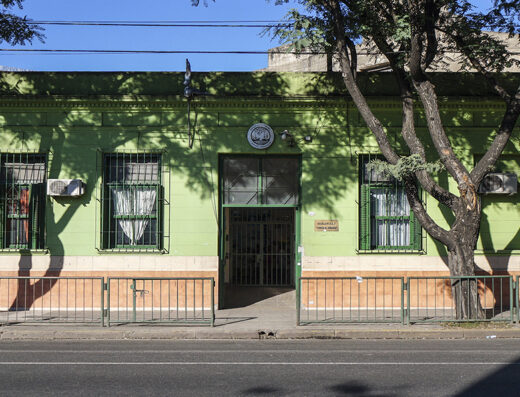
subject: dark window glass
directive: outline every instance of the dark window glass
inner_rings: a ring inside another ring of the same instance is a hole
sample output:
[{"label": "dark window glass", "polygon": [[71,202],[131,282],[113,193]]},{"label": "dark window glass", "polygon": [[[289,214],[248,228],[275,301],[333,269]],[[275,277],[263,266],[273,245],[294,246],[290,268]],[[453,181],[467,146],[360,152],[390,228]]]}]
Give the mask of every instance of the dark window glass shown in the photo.
[{"label": "dark window glass", "polygon": [[294,157],[226,157],[223,161],[223,199],[225,204],[255,205],[259,204],[282,205],[297,205],[299,201],[299,160]]}]

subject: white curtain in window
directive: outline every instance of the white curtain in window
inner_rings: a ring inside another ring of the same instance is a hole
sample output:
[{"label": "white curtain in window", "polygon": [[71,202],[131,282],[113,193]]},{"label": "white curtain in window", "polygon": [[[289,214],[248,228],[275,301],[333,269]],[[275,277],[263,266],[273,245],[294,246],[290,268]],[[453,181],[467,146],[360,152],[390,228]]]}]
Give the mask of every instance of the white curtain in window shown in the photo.
[{"label": "white curtain in window", "polygon": [[[410,207],[403,189],[372,189],[371,193],[372,215],[376,217],[392,217],[396,216],[409,217],[410,213]],[[410,231],[409,218],[405,219],[378,219],[373,222],[372,233],[372,239],[376,246],[406,246],[410,245]]]},{"label": "white curtain in window", "polygon": [[[126,187],[115,187],[111,188],[114,205],[114,215],[125,215],[129,216],[138,215],[150,215],[155,204],[156,192],[154,188],[146,188],[138,187],[134,188]],[[135,245],[141,239],[148,224],[148,219],[119,219],[118,222],[125,235],[130,241],[130,245]]]},{"label": "white curtain in window", "polygon": [[[137,215],[150,215],[153,209],[155,203],[156,193],[155,188],[138,188],[135,190],[134,201],[134,213]],[[134,221],[134,234],[135,242],[139,241],[143,235],[149,221],[148,219],[139,219]]]}]

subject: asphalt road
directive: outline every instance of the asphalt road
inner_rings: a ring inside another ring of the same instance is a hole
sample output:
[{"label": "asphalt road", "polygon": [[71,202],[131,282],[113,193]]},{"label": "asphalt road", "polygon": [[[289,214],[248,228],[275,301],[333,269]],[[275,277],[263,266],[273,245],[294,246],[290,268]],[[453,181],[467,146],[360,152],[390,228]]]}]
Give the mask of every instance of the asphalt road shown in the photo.
[{"label": "asphalt road", "polygon": [[520,396],[520,340],[488,340],[416,341],[311,340],[299,341],[126,341],[24,342],[0,342],[0,396],[63,395],[94,396],[110,395],[235,396],[293,395],[298,396],[458,396]]}]

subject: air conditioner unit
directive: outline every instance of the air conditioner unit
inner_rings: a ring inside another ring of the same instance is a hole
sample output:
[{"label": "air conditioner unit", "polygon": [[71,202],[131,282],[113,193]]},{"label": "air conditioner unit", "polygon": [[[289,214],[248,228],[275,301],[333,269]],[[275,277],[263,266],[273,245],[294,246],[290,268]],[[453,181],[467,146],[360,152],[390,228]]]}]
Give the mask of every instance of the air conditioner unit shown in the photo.
[{"label": "air conditioner unit", "polygon": [[481,183],[479,188],[479,192],[485,194],[503,194],[512,195],[517,193],[517,175],[513,173],[488,173],[483,179]]},{"label": "air conditioner unit", "polygon": [[84,185],[81,179],[48,179],[47,184],[47,195],[51,196],[72,197],[76,197],[80,196],[84,194]]}]

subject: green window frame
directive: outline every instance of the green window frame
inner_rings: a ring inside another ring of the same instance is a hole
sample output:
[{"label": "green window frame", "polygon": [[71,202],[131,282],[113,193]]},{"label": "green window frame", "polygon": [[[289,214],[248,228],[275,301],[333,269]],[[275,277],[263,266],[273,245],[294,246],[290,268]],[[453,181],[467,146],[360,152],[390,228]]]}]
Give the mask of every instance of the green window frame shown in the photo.
[{"label": "green window frame", "polygon": [[46,154],[30,153],[1,153],[0,158],[0,250],[33,250],[44,249],[45,243],[45,214],[46,192],[46,170],[47,158]]},{"label": "green window frame", "polygon": [[102,247],[106,250],[129,251],[156,251],[162,249],[163,228],[162,223],[163,201],[163,192],[161,180],[161,155],[156,153],[104,153],[103,160],[102,205],[102,218],[101,233]]},{"label": "green window frame", "polygon": [[360,238],[359,245],[361,251],[421,251],[422,237],[422,231],[420,225],[409,206],[403,183],[390,176],[384,175],[373,170],[367,170],[367,164],[375,158],[381,158],[376,156],[363,155],[360,159],[360,187],[359,191],[360,213]]}]

